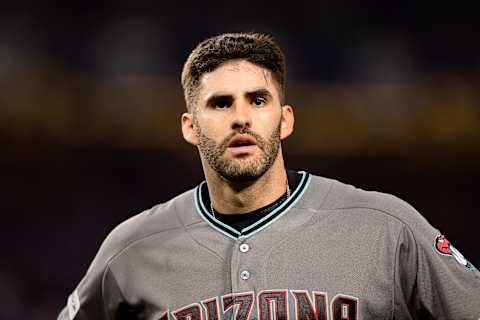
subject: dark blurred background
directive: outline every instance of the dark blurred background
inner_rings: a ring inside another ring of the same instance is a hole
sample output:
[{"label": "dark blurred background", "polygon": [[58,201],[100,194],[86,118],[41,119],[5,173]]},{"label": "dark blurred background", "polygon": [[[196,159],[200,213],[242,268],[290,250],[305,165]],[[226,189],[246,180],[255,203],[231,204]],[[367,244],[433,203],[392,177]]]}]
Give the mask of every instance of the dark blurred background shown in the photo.
[{"label": "dark blurred background", "polygon": [[18,2],[0,6],[0,183],[3,255],[0,267],[0,319],[53,319],[83,275],[105,236],[119,222],[198,184],[203,178],[196,150],[182,140],[178,121],[184,107],[179,78],[183,62],[197,43],[207,37],[229,31],[258,31],[271,33],[285,51],[289,68],[287,101],[295,107],[296,132],[284,145],[288,167],[305,170],[353,184],[361,188],[392,193],[410,202],[476,266],[480,266],[478,243],[478,181],[480,177],[480,51],[478,10],[463,2],[383,1],[338,1],[253,2],[179,1],[153,5],[137,3],[107,5],[101,2]]}]

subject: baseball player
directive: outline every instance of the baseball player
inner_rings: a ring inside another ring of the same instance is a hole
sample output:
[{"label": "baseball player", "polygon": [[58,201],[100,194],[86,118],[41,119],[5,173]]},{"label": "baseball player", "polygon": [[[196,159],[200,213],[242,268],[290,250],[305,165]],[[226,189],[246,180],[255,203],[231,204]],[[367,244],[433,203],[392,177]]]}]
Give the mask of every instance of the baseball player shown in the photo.
[{"label": "baseball player", "polygon": [[411,206],[394,196],[382,193],[365,191],[343,183],[301,171],[285,170],[281,142],[292,133],[294,125],[293,108],[284,102],[285,68],[284,56],[270,36],[257,33],[221,34],[201,42],[188,57],[182,73],[182,83],[188,112],[180,116],[184,139],[198,148],[205,178],[197,187],[137,215],[117,226],[105,240],[83,279],[70,295],[58,319],[66,319],[239,320],[413,319],[480,319],[480,272]]}]

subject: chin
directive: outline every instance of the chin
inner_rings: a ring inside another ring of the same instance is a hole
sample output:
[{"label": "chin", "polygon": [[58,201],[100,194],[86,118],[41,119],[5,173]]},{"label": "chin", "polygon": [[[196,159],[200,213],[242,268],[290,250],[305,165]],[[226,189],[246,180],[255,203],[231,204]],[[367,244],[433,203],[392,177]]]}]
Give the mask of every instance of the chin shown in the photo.
[{"label": "chin", "polygon": [[254,181],[263,176],[268,170],[271,167],[264,163],[262,163],[256,159],[234,159],[229,161],[227,165],[220,168],[217,171],[223,178],[231,182],[247,182]]},{"label": "chin", "polygon": [[251,182],[255,181],[262,176],[254,173],[248,172],[237,172],[235,173],[225,173],[221,176],[224,178],[228,181],[230,182],[237,183],[247,182]]}]

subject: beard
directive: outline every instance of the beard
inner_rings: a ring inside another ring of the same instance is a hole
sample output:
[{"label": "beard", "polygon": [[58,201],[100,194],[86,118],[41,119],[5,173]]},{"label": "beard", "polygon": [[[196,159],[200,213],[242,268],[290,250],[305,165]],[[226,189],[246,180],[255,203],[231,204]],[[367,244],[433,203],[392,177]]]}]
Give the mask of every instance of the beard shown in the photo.
[{"label": "beard", "polygon": [[[267,172],[273,164],[278,154],[279,148],[281,142],[280,135],[280,129],[281,123],[280,122],[266,139],[247,128],[237,132],[234,132],[225,138],[222,142],[218,144],[212,139],[204,134],[197,123],[196,129],[196,134],[199,140],[198,148],[201,154],[213,170],[226,180],[232,182],[244,182],[253,181],[257,179]],[[261,152],[260,156],[253,156],[249,155],[231,159],[225,159],[224,154],[228,147],[228,143],[233,136],[240,133],[243,134],[248,134],[256,139],[257,146]]]}]

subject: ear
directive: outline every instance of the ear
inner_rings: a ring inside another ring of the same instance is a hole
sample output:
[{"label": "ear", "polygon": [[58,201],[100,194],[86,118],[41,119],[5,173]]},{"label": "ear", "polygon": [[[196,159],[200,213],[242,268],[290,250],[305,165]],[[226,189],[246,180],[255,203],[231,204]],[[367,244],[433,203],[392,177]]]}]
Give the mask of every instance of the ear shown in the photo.
[{"label": "ear", "polygon": [[286,137],[290,136],[293,131],[294,125],[294,114],[292,106],[288,105],[283,105],[282,108],[281,128],[280,133],[280,137],[282,140],[288,138]]},{"label": "ear", "polygon": [[189,143],[193,145],[198,145],[198,141],[197,136],[195,132],[194,125],[193,117],[193,113],[183,113],[181,117],[181,121],[182,133],[185,140]]}]

